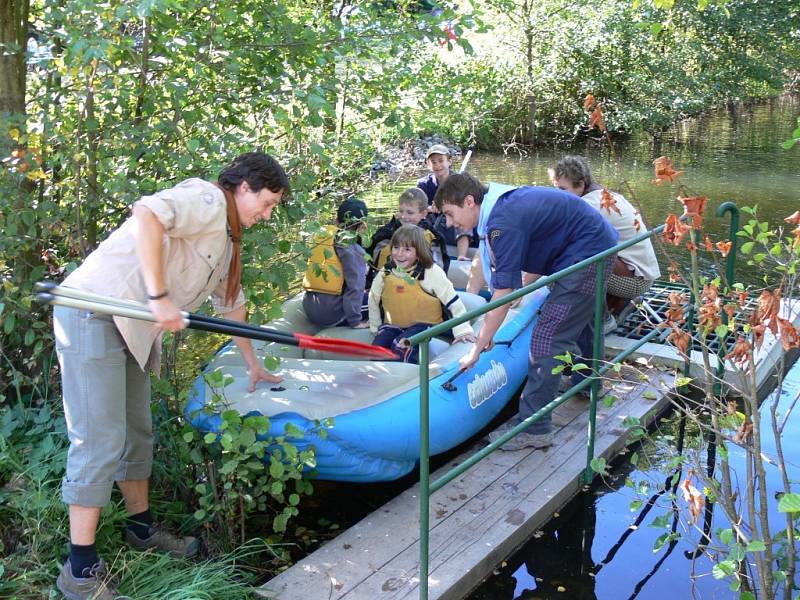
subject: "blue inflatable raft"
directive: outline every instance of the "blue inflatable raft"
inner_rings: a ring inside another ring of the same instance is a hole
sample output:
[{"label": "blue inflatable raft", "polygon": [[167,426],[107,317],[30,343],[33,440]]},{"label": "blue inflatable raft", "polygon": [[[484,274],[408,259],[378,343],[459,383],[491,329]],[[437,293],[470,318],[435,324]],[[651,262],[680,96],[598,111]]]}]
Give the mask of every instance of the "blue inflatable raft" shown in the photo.
[{"label": "blue inflatable raft", "polygon": [[[395,362],[358,360],[269,343],[255,343],[255,350],[261,356],[270,354],[280,357],[280,371],[285,381],[273,386],[262,384],[252,393],[247,392],[248,379],[243,360],[232,343],[218,352],[204,371],[220,369],[233,380],[224,389],[225,405],[244,414],[255,412],[269,417],[271,437],[285,435],[288,423],[303,432],[303,439],[290,439],[301,450],[313,446],[316,452],[316,478],[360,482],[388,481],[401,477],[413,470],[419,459],[419,366]],[[457,391],[446,391],[441,386],[458,368],[458,360],[470,348],[469,344],[448,344],[437,339],[431,342],[430,421],[430,450],[432,455],[447,451],[467,440],[483,428],[502,410],[526,378],[530,334],[548,290],[543,289],[526,297],[519,307],[512,309],[495,337],[497,344],[489,351],[483,353],[477,364],[454,381]],[[266,325],[275,329],[370,341],[368,329],[332,328],[320,331],[304,318],[301,294],[285,303],[283,317]],[[221,415],[203,409],[214,393],[202,375],[195,383],[186,408],[186,416],[195,427],[205,432],[219,432]],[[485,301],[461,293],[469,310]],[[318,435],[320,421],[333,420],[324,437]],[[478,330],[481,318],[472,324]]]}]

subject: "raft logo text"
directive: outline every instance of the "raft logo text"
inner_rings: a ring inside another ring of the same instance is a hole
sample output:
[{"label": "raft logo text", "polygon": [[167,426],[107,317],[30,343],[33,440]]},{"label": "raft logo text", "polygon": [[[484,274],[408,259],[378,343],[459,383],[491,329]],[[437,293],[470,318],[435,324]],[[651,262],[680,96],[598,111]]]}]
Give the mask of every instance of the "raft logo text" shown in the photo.
[{"label": "raft logo text", "polygon": [[507,372],[502,364],[492,360],[490,368],[483,374],[476,375],[472,382],[468,383],[467,388],[469,401],[471,408],[475,409],[495,394],[500,389],[507,384],[508,380]]}]

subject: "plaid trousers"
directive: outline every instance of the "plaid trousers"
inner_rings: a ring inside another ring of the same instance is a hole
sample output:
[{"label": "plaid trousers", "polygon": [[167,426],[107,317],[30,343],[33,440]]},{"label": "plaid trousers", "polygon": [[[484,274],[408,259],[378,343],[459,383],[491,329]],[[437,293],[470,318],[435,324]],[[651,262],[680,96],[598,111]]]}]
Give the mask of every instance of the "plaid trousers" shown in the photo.
[{"label": "plaid trousers", "polygon": [[[605,271],[604,283],[607,283],[615,257],[611,257],[602,263],[595,263],[586,268],[560,279],[553,284],[550,294],[542,307],[541,312],[532,333],[529,355],[528,378],[520,400],[519,417],[525,419],[556,398],[560,375],[552,373],[553,368],[561,363],[553,357],[578,350],[578,356],[587,361],[592,358],[594,308],[595,302],[595,276],[598,264],[602,264]],[[551,427],[550,414],[532,425],[527,431],[533,434],[549,433]]]}]

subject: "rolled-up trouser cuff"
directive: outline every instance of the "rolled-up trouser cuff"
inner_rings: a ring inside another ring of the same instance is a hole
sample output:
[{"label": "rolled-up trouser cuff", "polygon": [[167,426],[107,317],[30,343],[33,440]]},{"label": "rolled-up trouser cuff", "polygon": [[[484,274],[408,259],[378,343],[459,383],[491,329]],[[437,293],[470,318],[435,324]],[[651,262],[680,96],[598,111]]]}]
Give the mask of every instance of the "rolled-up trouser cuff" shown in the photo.
[{"label": "rolled-up trouser cuff", "polygon": [[118,468],[115,474],[115,481],[131,481],[146,480],[150,478],[152,469],[152,461],[140,461],[134,462],[120,461]]},{"label": "rolled-up trouser cuff", "polygon": [[67,481],[66,478],[62,482],[62,499],[65,504],[101,508],[105,506],[110,500],[113,485],[113,481],[98,483],[80,483]]}]

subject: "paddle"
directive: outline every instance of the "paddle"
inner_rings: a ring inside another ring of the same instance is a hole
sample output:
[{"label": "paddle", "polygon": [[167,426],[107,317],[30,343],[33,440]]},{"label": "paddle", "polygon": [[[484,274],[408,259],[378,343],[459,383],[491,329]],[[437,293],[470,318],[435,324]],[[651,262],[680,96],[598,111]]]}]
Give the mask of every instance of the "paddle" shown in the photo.
[{"label": "paddle", "polygon": [[[234,321],[189,313],[184,311],[182,315],[189,328],[228,335],[297,346],[301,348],[348,355],[391,360],[396,360],[396,355],[389,349],[360,342],[335,338],[317,337],[300,333],[282,332]],[[142,303],[102,296],[79,290],[58,286],[51,282],[40,282],[36,284],[36,290],[42,290],[36,295],[39,302],[153,322],[157,321],[154,316]]]},{"label": "paddle", "polygon": [[459,174],[464,173],[468,164],[470,159],[473,152],[472,148],[469,148],[463,159],[458,172]]}]

